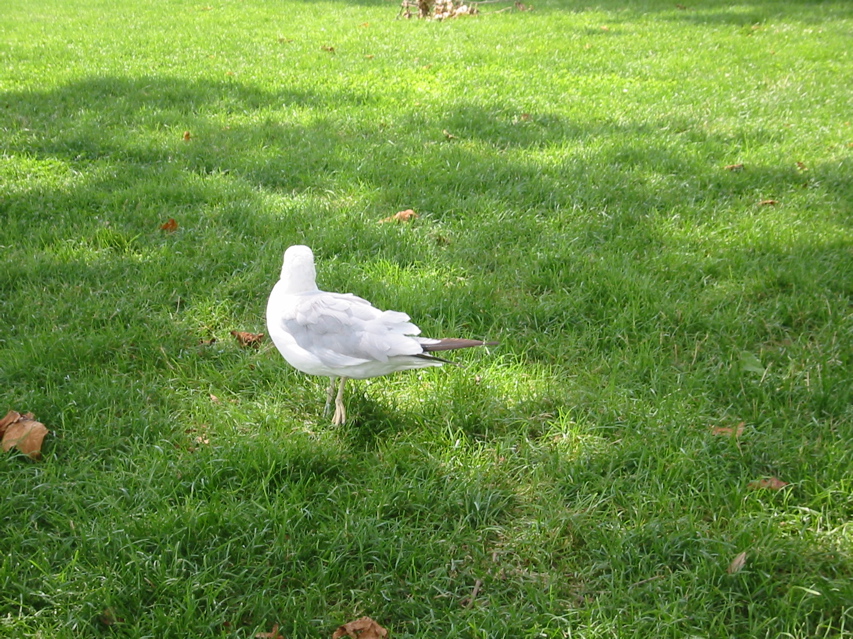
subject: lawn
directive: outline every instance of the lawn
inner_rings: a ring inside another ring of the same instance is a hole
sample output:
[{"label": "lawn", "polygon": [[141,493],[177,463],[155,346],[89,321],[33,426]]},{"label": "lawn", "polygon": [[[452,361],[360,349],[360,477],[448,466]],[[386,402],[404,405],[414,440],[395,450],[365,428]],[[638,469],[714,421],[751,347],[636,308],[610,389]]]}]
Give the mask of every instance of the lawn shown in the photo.
[{"label": "lawn", "polygon": [[[400,638],[800,638],[853,635],[853,3],[803,0],[540,0],[522,12],[507,2],[481,5],[481,15],[444,21],[399,20],[396,1],[5,0],[0,22],[0,410],[32,411],[50,430],[40,462],[12,452],[0,458],[0,637],[238,637],[329,638],[338,626],[366,614]],[[230,331],[264,332],[264,308],[287,246],[299,242],[315,249],[320,288],[357,293],[383,308],[405,311],[428,335],[498,340],[501,346],[453,354],[459,364],[348,384],[348,424],[335,428],[323,413],[326,381],[291,370],[269,342],[243,349]],[[406,208],[419,216],[406,222],[381,222]]]}]

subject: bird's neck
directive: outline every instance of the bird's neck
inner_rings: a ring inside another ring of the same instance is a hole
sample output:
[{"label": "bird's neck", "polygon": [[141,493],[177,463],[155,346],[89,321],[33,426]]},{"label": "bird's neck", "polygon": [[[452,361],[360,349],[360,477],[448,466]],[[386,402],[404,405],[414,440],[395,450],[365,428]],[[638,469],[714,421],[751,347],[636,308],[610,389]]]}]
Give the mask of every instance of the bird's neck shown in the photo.
[{"label": "bird's neck", "polygon": [[318,288],[316,284],[316,274],[313,265],[301,265],[301,268],[289,269],[283,269],[281,276],[281,280],[285,293],[290,294],[298,294],[316,291]]}]

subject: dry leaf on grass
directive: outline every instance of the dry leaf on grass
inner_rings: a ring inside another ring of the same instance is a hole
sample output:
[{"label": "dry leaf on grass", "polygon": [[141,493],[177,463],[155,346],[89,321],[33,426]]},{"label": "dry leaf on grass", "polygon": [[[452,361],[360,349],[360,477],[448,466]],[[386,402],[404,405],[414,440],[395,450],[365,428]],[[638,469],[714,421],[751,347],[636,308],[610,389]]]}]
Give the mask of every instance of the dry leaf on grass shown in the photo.
[{"label": "dry leaf on grass", "polygon": [[728,574],[735,574],[739,572],[744,566],[746,561],[747,556],[747,552],[743,551],[734,557],[727,569]]},{"label": "dry leaf on grass", "polygon": [[420,216],[411,209],[406,209],[408,210],[401,211],[395,214],[379,221],[382,223],[393,222],[407,222]]},{"label": "dry leaf on grass", "polygon": [[[207,435],[207,425],[201,425],[198,429],[193,427],[185,429],[185,433],[188,437],[189,441],[183,447],[183,449],[190,453],[195,453],[201,446],[210,445],[210,440]],[[176,445],[176,449],[181,447]]]},{"label": "dry leaf on grass", "polygon": [[274,624],[271,631],[267,632],[257,633],[255,636],[256,639],[284,639],[283,635],[278,632],[279,626],[278,624]]},{"label": "dry leaf on grass", "polygon": [[116,614],[115,609],[111,607],[106,607],[98,617],[98,620],[105,626],[112,626],[118,623],[123,623],[124,619]]},{"label": "dry leaf on grass", "polygon": [[760,206],[774,206],[778,204],[778,201],[774,199],[764,199],[766,200],[762,200],[758,203],[759,205]]},{"label": "dry leaf on grass", "polygon": [[191,135],[190,131],[186,130],[188,131],[184,131],[183,135],[183,139],[184,141],[188,141],[191,139]]},{"label": "dry leaf on grass", "polygon": [[736,164],[731,164],[724,167],[726,170],[731,171],[741,171],[744,169],[744,165],[740,163]]},{"label": "dry leaf on grass", "polygon": [[334,53],[335,51],[335,47],[333,46],[327,46],[325,45],[320,47],[322,50],[330,53]]},{"label": "dry leaf on grass", "polygon": [[258,347],[266,335],[262,333],[256,334],[240,331],[233,330],[229,333],[235,337],[238,343],[242,347]]},{"label": "dry leaf on grass", "polygon": [[21,414],[16,411],[10,410],[2,420],[0,420],[0,437],[4,434],[7,427],[11,424],[18,420],[22,418]]},{"label": "dry leaf on grass", "polygon": [[788,482],[783,481],[775,477],[770,477],[752,481],[746,487],[754,490],[764,489],[775,490],[780,490],[788,485]]},{"label": "dry leaf on grass", "polygon": [[179,225],[174,218],[170,218],[160,226],[160,229],[167,232],[173,232],[177,230]]},{"label": "dry leaf on grass", "polygon": [[711,433],[715,435],[726,436],[733,436],[738,439],[743,434],[745,426],[745,422],[741,422],[735,427],[727,427],[721,426],[715,427],[711,426]]},{"label": "dry leaf on grass", "polygon": [[190,452],[194,452],[197,450],[197,446],[204,445],[208,445],[210,441],[207,435],[207,425],[202,424],[197,428],[192,427],[185,429],[185,433],[192,438],[193,445],[187,446],[187,450]]},{"label": "dry leaf on grass", "polygon": [[27,455],[33,459],[40,459],[43,440],[49,431],[43,424],[35,420],[32,413],[21,414],[16,411],[10,410],[0,422],[0,436],[2,436],[2,448],[4,452],[9,452],[14,446],[21,453]]},{"label": "dry leaf on grass", "polygon": [[348,637],[352,639],[382,639],[388,636],[388,631],[381,626],[369,617],[363,617],[343,625],[336,629],[332,636],[332,639],[340,639],[343,637]]},{"label": "dry leaf on grass", "polygon": [[[475,5],[458,4],[453,0],[435,0],[434,5],[433,18],[440,21],[446,19],[464,16],[478,15],[479,11]],[[431,2],[426,2],[419,0],[419,5],[427,5],[420,8],[421,17],[428,17],[430,7],[428,6]]]}]

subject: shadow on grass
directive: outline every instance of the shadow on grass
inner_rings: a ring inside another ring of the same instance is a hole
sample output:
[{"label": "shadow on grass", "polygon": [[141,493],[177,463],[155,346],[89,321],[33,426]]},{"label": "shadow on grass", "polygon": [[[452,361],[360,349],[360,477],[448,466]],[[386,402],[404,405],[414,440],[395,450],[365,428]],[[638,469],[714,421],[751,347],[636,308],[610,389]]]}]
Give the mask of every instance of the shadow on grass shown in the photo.
[{"label": "shadow on grass", "polygon": [[[14,132],[13,140],[5,144],[5,152],[68,163],[73,169],[106,163],[107,174],[78,181],[83,195],[91,198],[132,181],[155,180],[159,173],[173,168],[169,178],[214,175],[231,176],[251,186],[288,193],[339,186],[338,178],[363,180],[373,190],[390,191],[393,197],[417,201],[439,220],[472,197],[487,195],[520,208],[533,207],[544,214],[573,207],[586,210],[618,208],[641,220],[644,213],[687,205],[701,197],[756,197],[767,183],[792,189],[809,185],[809,179],[798,172],[792,160],[784,166],[752,167],[736,176],[722,171],[733,147],[757,145],[771,133],[748,125],[728,135],[709,134],[694,122],[664,119],[652,124],[627,125],[611,121],[577,123],[549,113],[528,114],[521,122],[512,108],[496,103],[491,109],[462,102],[447,110],[451,115],[419,113],[418,121],[389,132],[383,124],[353,127],[348,123],[320,116],[308,124],[271,113],[280,108],[320,108],[325,105],[356,106],[372,101],[371,96],[344,91],[336,94],[283,91],[267,92],[236,82],[197,82],[190,84],[159,78],[124,79],[104,78],[79,82],[53,91],[0,94],[0,112],[4,128]],[[840,168],[812,166],[826,183],[823,187],[850,220],[850,192]],[[573,151],[560,165],[545,169],[510,152],[563,146]],[[204,187],[185,184],[158,184],[160,194],[181,196],[185,205],[198,200]],[[676,131],[684,146],[643,141],[661,131]],[[711,149],[713,157],[694,158],[689,152],[694,143]],[[247,124],[241,114],[272,112]],[[440,131],[449,129],[460,142],[445,141]],[[390,196],[378,194],[377,206],[391,205]],[[418,156],[400,154],[418,147]],[[7,196],[6,206],[15,206],[14,196]],[[186,129],[192,139],[181,139]]]},{"label": "shadow on grass", "polygon": [[[767,184],[784,191],[814,187],[833,202],[838,223],[851,224],[851,190],[842,166],[811,166],[811,175],[820,175],[820,184],[796,171],[793,158],[783,166],[752,166],[737,175],[721,169],[737,160],[731,149],[760,144],[770,133],[748,125],[728,135],[710,134],[691,121],[627,125],[611,121],[579,123],[548,113],[533,114],[520,121],[510,106],[457,103],[447,114],[419,114],[417,121],[387,132],[384,124],[357,125],[321,116],[308,123],[272,113],[281,108],[320,108],[326,104],[357,106],[372,101],[371,96],[344,91],[337,94],[283,91],[267,92],[236,82],[198,82],[187,84],[160,78],[123,79],[102,77],[49,91],[0,94],[0,122],[15,134],[4,146],[6,153],[33,158],[37,177],[40,163],[61,162],[75,177],[59,188],[42,187],[4,196],[3,215],[23,207],[31,220],[55,219],[62,208],[85,208],[114,222],[139,221],[139,211],[152,214],[145,200],[156,202],[158,214],[193,209],[223,198],[229,186],[240,186],[239,195],[257,201],[256,190],[293,194],[342,190],[358,181],[370,195],[370,209],[386,211],[412,202],[432,220],[454,222],[475,211],[482,226],[498,225],[518,237],[525,220],[502,220],[497,213],[508,208],[535,211],[539,216],[565,215],[567,211],[600,212],[600,222],[586,225],[603,246],[616,235],[645,234],[650,244],[656,241],[647,217],[655,212],[676,210],[687,219],[709,201],[755,203],[763,197],[779,197],[764,190]],[[515,153],[557,147],[568,149],[563,160],[546,168]],[[653,141],[659,131],[676,131],[683,146]],[[690,150],[693,144],[711,150],[711,157],[695,157]],[[239,216],[242,225],[251,227],[251,218],[264,215],[258,210]],[[440,131],[452,131],[459,142],[445,140]],[[243,114],[268,112],[247,122]],[[495,227],[496,240],[509,240]]]},{"label": "shadow on grass", "polygon": [[[744,209],[759,218],[761,198],[813,191],[834,211],[830,224],[851,225],[853,194],[843,164],[812,166],[805,176],[790,158],[779,165],[751,166],[737,173],[722,168],[737,160],[731,149],[760,144],[770,133],[750,125],[726,134],[708,132],[697,122],[670,119],[628,125],[614,120],[580,123],[549,112],[521,116],[498,99],[488,108],[460,101],[445,114],[421,112],[397,124],[353,122],[323,114],[311,120],[281,114],[333,104],[356,108],[375,99],[361,92],[264,91],[235,81],[185,83],[165,78],[148,77],[138,79],[94,78],[51,90],[0,93],[0,125],[13,133],[4,144],[4,153],[25,158],[34,179],[2,195],[0,214],[12,233],[27,233],[26,225],[42,221],[43,244],[54,250],[69,240],[107,256],[107,274],[149,268],[140,257],[140,246],[169,245],[189,259],[173,262],[169,298],[190,305],[206,285],[233,279],[235,259],[263,263],[228,293],[260,304],[269,285],[262,272],[277,273],[279,250],[254,251],[256,245],[281,247],[307,236],[328,255],[340,250],[373,262],[388,230],[359,220],[349,210],[330,212],[331,226],[353,224],[352,237],[323,227],[318,194],[348,194],[357,183],[357,197],[378,221],[385,213],[413,205],[436,231],[431,240],[440,247],[443,228],[460,229],[476,223],[479,243],[442,249],[442,258],[458,273],[478,269],[477,281],[458,289],[456,323],[481,336],[500,325],[532,344],[539,333],[581,332],[581,346],[618,351],[620,344],[655,337],[662,326],[633,324],[623,329],[625,303],[640,285],[649,294],[644,314],[659,312],[685,327],[674,306],[691,291],[676,280],[713,282],[718,265],[737,262],[748,249],[727,246],[709,260],[685,251],[660,233],[658,215],[675,216],[688,230],[716,222],[720,205]],[[820,247],[759,248],[792,288],[809,288],[809,280],[849,297],[849,282],[826,275],[845,271],[845,251],[830,244]],[[103,271],[46,256],[27,277],[52,276],[60,269],[74,270],[79,284],[97,291],[110,281]],[[208,232],[209,243],[157,236],[158,224],[175,215],[198,233]],[[60,184],[38,180],[41,171],[59,162],[65,177]],[[564,355],[551,344],[546,350],[528,349],[528,356],[550,363]],[[702,318],[687,318],[689,340],[712,329]],[[211,250],[224,236],[247,244],[224,255]],[[561,149],[557,162],[542,163],[528,158],[539,149]],[[437,300],[420,296],[423,307],[406,308],[415,318],[429,315]],[[25,273],[14,267],[3,283],[14,290]],[[294,202],[283,209],[264,201],[265,194]],[[756,295],[777,296],[781,290],[772,281]],[[660,131],[674,132],[679,143],[660,140]],[[385,288],[376,282],[366,296]],[[484,246],[504,248],[484,253]]]}]

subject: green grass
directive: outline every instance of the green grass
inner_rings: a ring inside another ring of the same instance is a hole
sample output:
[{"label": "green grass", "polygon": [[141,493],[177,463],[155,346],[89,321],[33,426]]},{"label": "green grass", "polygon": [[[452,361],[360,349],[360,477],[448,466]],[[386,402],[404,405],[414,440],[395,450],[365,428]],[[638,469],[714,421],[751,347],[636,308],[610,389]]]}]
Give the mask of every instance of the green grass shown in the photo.
[{"label": "green grass", "polygon": [[[253,637],[278,623],[286,639],[328,636],[345,621],[369,614],[399,638],[853,637],[853,75],[851,3],[754,0],[642,1],[534,2],[534,11],[496,13],[441,23],[395,20],[396,2],[7,0],[0,15],[0,409],[32,410],[52,431],[41,463],[11,455],[0,459],[0,635],[11,637]],[[263,331],[265,299],[278,276],[283,249],[298,242],[315,248],[321,287],[352,292],[412,316],[427,335],[498,339],[500,348],[456,355],[463,365],[349,384],[349,424],[334,429],[322,415],[325,381],[291,371],[271,345],[243,351],[228,334],[232,330]],[[751,490],[748,483],[772,475],[790,483],[781,491]],[[421,216],[410,224],[379,224],[379,220],[409,207]],[[712,435],[708,427],[746,425],[740,440]],[[729,575],[730,560],[746,550],[744,570]],[[159,229],[170,217],[180,225],[174,234]]]}]

